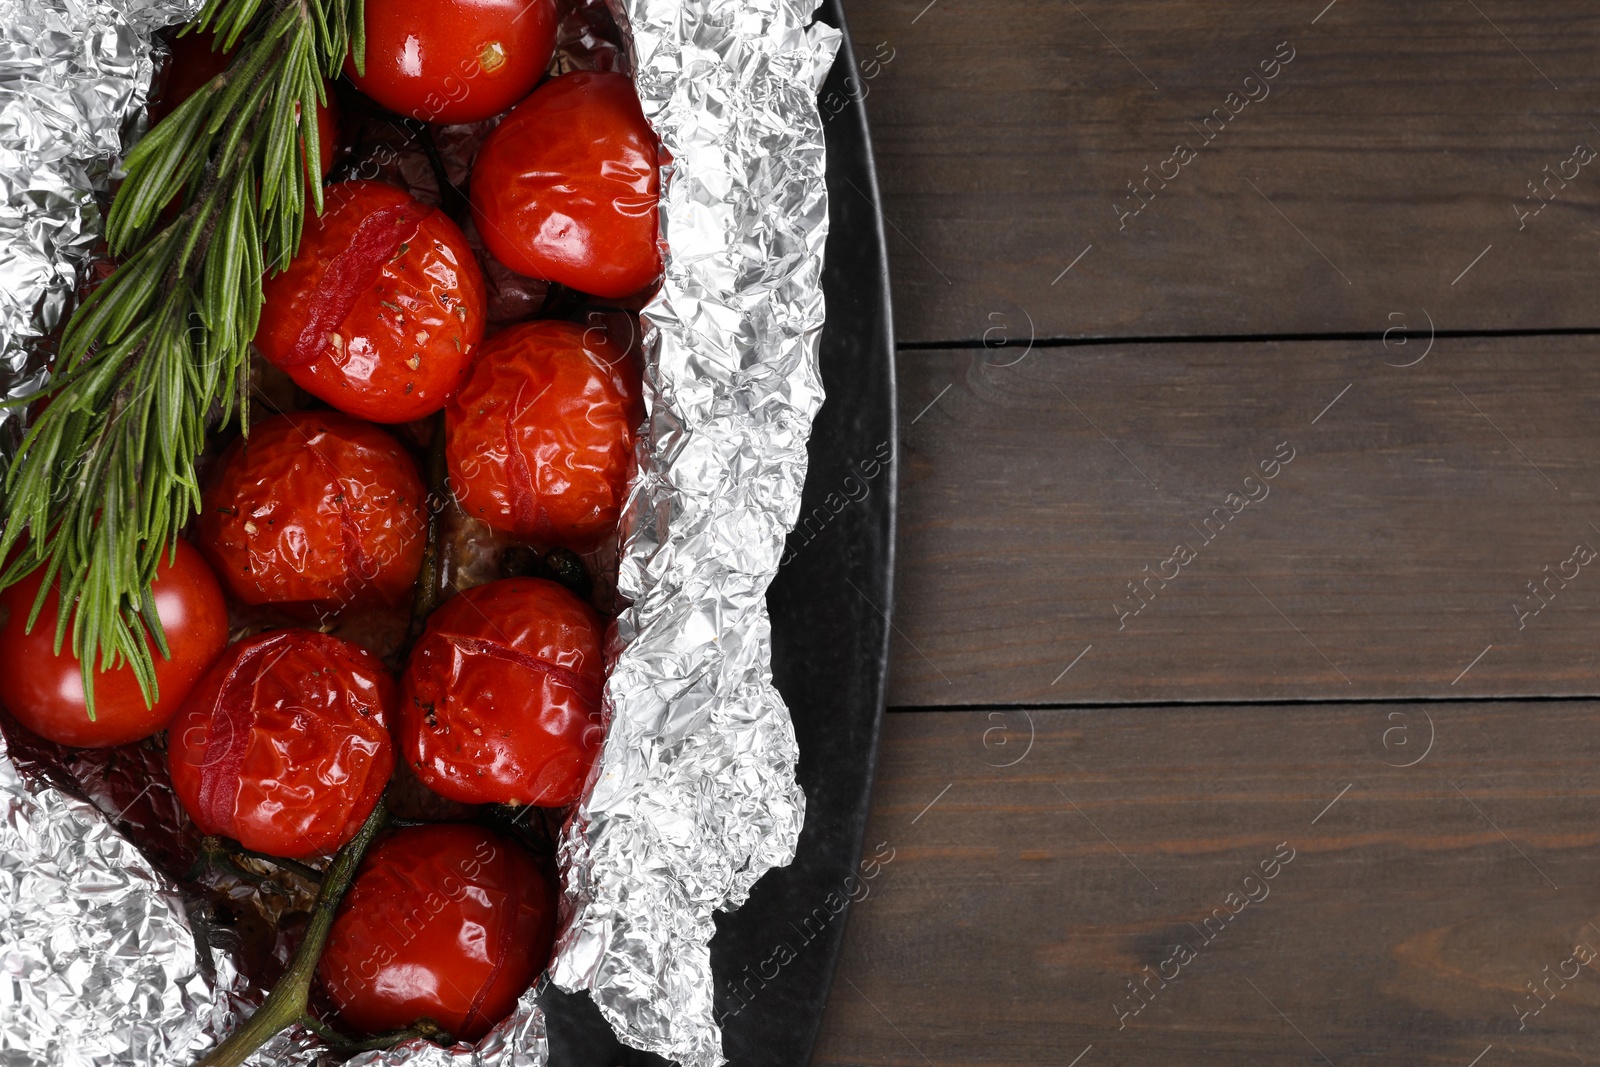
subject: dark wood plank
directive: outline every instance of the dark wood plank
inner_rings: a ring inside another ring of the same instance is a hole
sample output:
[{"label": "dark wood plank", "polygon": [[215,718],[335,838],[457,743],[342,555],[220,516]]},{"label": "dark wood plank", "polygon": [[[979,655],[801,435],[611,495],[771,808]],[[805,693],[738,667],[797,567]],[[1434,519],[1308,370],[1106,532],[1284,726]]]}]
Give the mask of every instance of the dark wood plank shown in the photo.
[{"label": "dark wood plank", "polygon": [[[1596,327],[1595,258],[1600,251],[1600,167],[1572,163],[1534,200],[1528,186],[1559,170],[1581,142],[1599,150],[1600,8],[1587,0],[1390,3],[1260,0],[1081,0],[1077,3],[858,0],[849,6],[875,136],[894,273],[897,327],[902,342],[979,338],[1002,315],[1044,337],[1181,336],[1384,330],[1389,312],[1428,309],[1442,329]],[[1280,51],[1294,58],[1265,84],[1244,81]],[[1167,162],[1181,144],[1195,154],[1185,166]],[[1213,120],[1208,142],[1201,123],[1217,108],[1230,118]],[[1554,200],[1524,225],[1516,214]],[[1122,216],[1149,196],[1149,203],[1122,228]]]},{"label": "dark wood plank", "polygon": [[[865,856],[875,877],[860,881],[815,1063],[825,1065],[1122,1067],[1256,1063],[1481,1066],[1591,1063],[1600,1028],[1600,979],[1573,959],[1575,945],[1600,952],[1600,822],[1600,736],[1593,727],[1600,704],[1552,702],[922,714],[888,717]],[[1135,1015],[1132,982],[1148,1003]]]},{"label": "dark wood plank", "polygon": [[[903,473],[891,706],[1600,694],[1600,568],[1580,558],[1600,548],[1600,338],[1428,339],[1380,342],[1174,344],[903,353],[900,398]],[[1171,564],[1177,545],[1195,553],[1188,565]]]}]

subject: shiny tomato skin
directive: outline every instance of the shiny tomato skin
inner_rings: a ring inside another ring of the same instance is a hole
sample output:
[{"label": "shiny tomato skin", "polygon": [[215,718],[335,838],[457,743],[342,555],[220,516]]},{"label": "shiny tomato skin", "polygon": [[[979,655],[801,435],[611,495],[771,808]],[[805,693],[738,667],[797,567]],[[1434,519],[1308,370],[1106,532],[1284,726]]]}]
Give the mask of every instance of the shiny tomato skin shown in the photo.
[{"label": "shiny tomato skin", "polygon": [[422,782],[438,794],[461,803],[507,803],[559,807],[578,801],[603,737],[601,694],[604,681],[601,621],[593,610],[557,583],[543,579],[513,577],[470,589],[450,599],[433,614],[404,672],[398,734],[402,754]]},{"label": "shiny tomato skin", "polygon": [[354,180],[326,188],[324,214],[306,221],[300,249],[286,270],[265,281],[263,310],[254,343],[268,361],[285,370],[300,387],[347,414],[379,423],[406,423],[439,410],[460,386],[483,335],[486,318],[485,282],[465,236],[448,217],[387,183]]},{"label": "shiny tomato skin", "polygon": [[604,298],[621,298],[653,284],[662,272],[658,216],[659,195],[658,142],[643,113],[631,79],[619,73],[576,71],[550,80],[517,106],[485,141],[475,161],[471,178],[471,198],[476,225],[490,253],[512,270]]},{"label": "shiny tomato skin", "polygon": [[357,74],[351,59],[344,70],[358,88],[387,108],[420,120],[445,124],[477,122],[505,111],[532,90],[547,69],[556,43],[557,19],[555,0],[433,0],[424,17],[413,0],[367,0],[365,7],[365,74]]},{"label": "shiny tomato skin", "polygon": [[232,595],[249,604],[305,604],[336,609],[351,604],[402,603],[410,593],[421,566],[427,527],[425,492],[412,457],[388,433],[337,412],[315,411],[278,415],[253,426],[249,437],[236,440],[223,454],[204,492],[197,541]]},{"label": "shiny tomato skin", "polygon": [[432,1018],[458,1040],[477,1041],[514,1008],[517,999],[549,963],[556,921],[556,884],[536,857],[509,838],[474,825],[442,823],[402,828],[377,841],[367,854],[337,914],[317,974],[345,1026],[370,1033],[402,1029],[422,1017]]},{"label": "shiny tomato skin", "polygon": [[519,537],[583,548],[597,542],[615,527],[625,498],[641,407],[638,368],[604,331],[551,320],[515,325],[489,339],[467,382],[446,409],[446,455],[451,486],[464,511],[496,528]]},{"label": "shiny tomato skin", "polygon": [[23,725],[48,740],[74,747],[109,747],[138,741],[163,730],[194,685],[225,647],[228,630],[227,609],[219,583],[199,553],[185,542],[179,540],[175,562],[168,565],[164,556],[151,589],[171,656],[168,660],[151,644],[158,690],[154,707],[147,707],[131,667],[125,663],[115,670],[98,672],[94,687],[95,719],[90,721],[83,695],[80,661],[70,653],[70,631],[59,656],[52,652],[58,617],[57,593],[51,591],[31,633],[22,632],[44,575],[43,568],[0,593],[0,700]]},{"label": "shiny tomato skin", "polygon": [[373,809],[393,770],[394,756],[388,724],[396,707],[397,688],[379,660],[363,647],[328,634],[286,629],[248,639],[230,647],[192,691],[169,727],[168,755],[173,787],[185,809],[204,832],[234,838],[247,848],[277,856],[300,858],[330,853],[352,838]]}]

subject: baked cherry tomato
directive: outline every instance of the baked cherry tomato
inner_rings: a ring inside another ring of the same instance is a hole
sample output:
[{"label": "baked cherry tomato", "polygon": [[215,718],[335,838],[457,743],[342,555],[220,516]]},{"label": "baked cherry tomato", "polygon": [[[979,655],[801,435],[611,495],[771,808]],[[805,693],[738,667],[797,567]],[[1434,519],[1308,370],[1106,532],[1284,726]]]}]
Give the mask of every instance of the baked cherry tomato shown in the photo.
[{"label": "baked cherry tomato", "polygon": [[518,997],[544,969],[550,958],[556,918],[556,884],[536,857],[509,838],[476,826],[444,823],[403,828],[377,841],[367,854],[336,915],[318,972],[324,988],[348,1027],[371,1033],[406,1028],[423,1016],[434,1020],[458,1040],[477,1040],[512,1010]]},{"label": "baked cherry tomato", "polygon": [[442,123],[469,123],[495,116],[523,98],[544,74],[555,48],[557,17],[554,0],[432,0],[423,16],[414,0],[367,0],[365,7],[365,74],[357,74],[352,61],[347,62],[345,71],[357,87],[385,107],[423,121]]},{"label": "baked cherry tomato", "polygon": [[475,222],[489,251],[512,270],[602,297],[619,299],[656,282],[662,271],[658,220],[659,180],[657,139],[644,117],[632,80],[619,73],[576,71],[550,80],[514,109],[483,143],[471,173],[471,198]]},{"label": "baked cherry tomato", "polygon": [[362,647],[327,634],[298,630],[267,633],[232,645],[192,691],[168,729],[169,766],[174,789],[187,812],[204,832],[233,838],[252,850],[293,858],[328,854],[352,838],[372,811],[393,770],[394,756],[388,726],[396,701],[396,686],[377,658]]},{"label": "baked cherry tomato", "polygon": [[58,595],[52,588],[31,633],[23,630],[45,574],[43,568],[0,593],[0,701],[29,729],[53,742],[76,747],[111,747],[142,739],[163,730],[194,685],[226,645],[228,626],[227,609],[220,586],[198,552],[179,540],[174,561],[158,565],[152,592],[171,658],[164,658],[151,643],[158,691],[154,706],[147,706],[131,666],[125,663],[113,671],[99,670],[94,683],[95,719],[90,721],[83,692],[80,660],[70,652],[70,631],[58,656],[53,651],[58,619]]},{"label": "baked cherry tomato", "polygon": [[299,386],[340,410],[375,422],[396,423],[415,420],[440,409],[461,384],[483,334],[486,313],[484,279],[463,233],[448,217],[384,182],[357,181],[335,184],[325,191],[326,212],[306,222],[299,252],[285,271],[267,280],[255,344],[267,360],[286,371]]},{"label": "baked cherry tomato", "polygon": [[604,331],[554,320],[516,325],[494,336],[484,347],[465,385],[446,410],[446,453],[451,485],[465,512],[518,537],[583,547],[599,540],[616,525],[626,492],[637,426],[641,416],[638,368]]},{"label": "baked cherry tomato", "polygon": [[600,701],[604,677],[601,622],[595,612],[560,585],[546,579],[511,578],[472,588],[450,599],[432,615],[404,674],[398,736],[402,754],[423,784],[446,798],[465,803],[508,803],[560,807],[578,800],[603,736]]},{"label": "baked cherry tomato", "polygon": [[[181,104],[227,68],[234,52],[215,50],[216,36],[209,32],[192,32],[172,40],[171,52],[149,106],[150,121],[153,125],[173,112]],[[325,85],[326,103],[317,107],[317,124],[320,160],[320,177],[325,178],[332,168],[337,147],[339,116],[337,102],[329,86]]]},{"label": "baked cherry tomato", "polygon": [[420,569],[426,537],[425,493],[412,457],[387,433],[334,411],[290,413],[266,419],[227,448],[206,490],[198,525],[200,546],[231,593],[247,604],[300,603],[337,608],[353,603],[400,603],[409,595]]}]

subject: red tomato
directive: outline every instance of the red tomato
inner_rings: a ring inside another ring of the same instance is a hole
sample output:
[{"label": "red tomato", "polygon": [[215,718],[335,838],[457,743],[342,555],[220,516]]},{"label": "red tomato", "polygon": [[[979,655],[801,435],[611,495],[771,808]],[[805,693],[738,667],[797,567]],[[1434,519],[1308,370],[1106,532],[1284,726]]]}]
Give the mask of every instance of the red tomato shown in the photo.
[{"label": "red tomato", "polygon": [[447,216],[383,182],[354,181],[328,187],[324,215],[307,221],[299,251],[287,269],[264,283],[264,306],[254,343],[268,361],[285,370],[299,386],[343,412],[386,424],[412,421],[439,410],[462,383],[483,333],[486,314],[484,279],[463,233]]},{"label": "red tomato", "polygon": [[453,597],[432,615],[404,674],[398,737],[404,757],[424,784],[444,797],[464,803],[508,803],[560,807],[578,800],[603,736],[600,699],[604,678],[600,620],[593,610],[554,581],[515,577],[476,587]]},{"label": "red tomato", "polygon": [[371,813],[393,770],[394,754],[387,724],[396,703],[396,686],[374,654],[353,643],[318,632],[288,630],[264,634],[233,645],[191,693],[169,728],[169,765],[174,788],[185,809],[204,832],[233,838],[249,849],[292,859],[329,853],[351,839]]},{"label": "red tomato", "polygon": [[625,496],[640,411],[638,369],[600,328],[587,330],[566,322],[541,321],[516,325],[494,336],[485,346],[465,385],[446,410],[446,453],[451,485],[465,512],[499,529],[524,538],[581,546],[595,543],[616,525]]},{"label": "red tomato", "polygon": [[512,270],[605,298],[621,298],[655,283],[662,271],[658,220],[659,180],[657,139],[644,117],[631,79],[619,73],[576,71],[551,80],[516,107],[482,144],[471,174],[471,197],[475,222],[489,251]]},{"label": "red tomato", "polygon": [[376,843],[366,856],[336,916],[317,974],[346,1025],[370,1033],[406,1028],[421,1017],[432,1018],[458,1040],[477,1040],[513,1009],[517,999],[549,963],[556,913],[556,886],[535,856],[508,838],[475,825],[435,824],[399,829]]},{"label": "red tomato", "polygon": [[158,695],[153,707],[148,708],[131,667],[125,663],[114,670],[98,672],[94,685],[95,719],[90,721],[83,693],[80,660],[70,652],[70,631],[59,656],[52,652],[58,617],[58,594],[52,589],[31,633],[23,633],[27,617],[45,575],[42,568],[0,594],[0,700],[27,728],[56,743],[80,747],[109,747],[137,741],[163,730],[195,683],[225,647],[228,629],[227,611],[221,588],[199,553],[180,540],[174,563],[159,565],[152,591],[172,658],[164,659],[152,644]]},{"label": "red tomato", "polygon": [[381,430],[333,411],[282,414],[260,423],[226,450],[206,491],[198,524],[199,544],[232,594],[248,604],[305,603],[336,608],[352,603],[401,603],[409,595],[420,570],[426,537],[425,492],[413,460],[395,440]]},{"label": "red tomato", "polygon": [[557,17],[554,0],[432,0],[423,18],[414,0],[367,0],[365,7],[366,46],[364,75],[358,75],[351,60],[344,70],[357,87],[385,107],[420,120],[441,123],[469,123],[495,116],[523,98],[544,74],[555,48]]},{"label": "red tomato", "polygon": [[[156,124],[227,68],[233,57],[234,52],[215,50],[216,36],[209,32],[192,32],[172,41],[171,54],[161,74],[158,86],[152,94],[149,112],[151,125]],[[317,115],[321,177],[326,178],[334,162],[339,124],[338,107],[330,86],[325,84],[326,104],[318,106]]]},{"label": "red tomato", "polygon": [[331,85],[324,83],[326,103],[317,106],[317,124],[320,171],[319,177],[325,180],[332,169],[338,149],[338,137],[341,115]]}]

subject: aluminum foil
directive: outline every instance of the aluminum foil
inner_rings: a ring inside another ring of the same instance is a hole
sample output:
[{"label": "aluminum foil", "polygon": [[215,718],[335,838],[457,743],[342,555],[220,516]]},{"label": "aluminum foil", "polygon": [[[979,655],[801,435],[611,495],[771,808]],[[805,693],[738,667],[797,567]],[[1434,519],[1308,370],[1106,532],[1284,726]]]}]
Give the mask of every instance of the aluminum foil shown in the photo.
[{"label": "aluminum foil", "polygon": [[212,1021],[214,995],[232,984],[231,970],[215,983],[205,977],[181,899],[140,850],[114,829],[102,811],[0,743],[0,887],[0,970],[8,980],[0,989],[0,1061],[10,1064],[104,1065],[185,1062],[210,1043],[201,1030]]},{"label": "aluminum foil", "polygon": [[618,654],[607,688],[612,718],[593,787],[562,842],[569,913],[551,976],[568,991],[588,990],[623,1041],[696,1067],[723,1062],[712,1002],[709,944],[716,910],[738,906],[764,871],[791,861],[805,810],[794,775],[798,749],[787,710],[772,684],[766,594],[800,505],[812,419],[823,399],[815,356],[824,314],[820,277],[827,222],[823,134],[815,97],[838,45],[837,31],[810,23],[815,0],[623,0],[644,108],[674,160],[663,199],[663,233],[671,250],[664,289],[647,308],[649,423],[625,520],[619,590],[631,603],[618,620]]},{"label": "aluminum foil", "polygon": [[[42,385],[48,353],[42,342],[60,325],[101,230],[95,196],[106,189],[127,137],[138,133],[152,71],[148,34],[153,28],[192,17],[200,0],[129,0],[81,3],[74,0],[0,0],[0,383],[9,397]],[[17,412],[0,411],[0,426],[8,436],[16,433]]]},{"label": "aluminum foil", "polygon": [[[669,252],[663,290],[644,310],[648,421],[624,524],[618,589],[629,602],[616,626],[606,700],[610,727],[589,796],[569,823],[561,847],[566,894],[552,980],[566,990],[587,990],[624,1041],[697,1067],[723,1062],[712,1006],[712,913],[741,904],[762,872],[792,860],[805,808],[794,774],[798,752],[787,710],[771,683],[766,592],[799,509],[811,421],[823,398],[815,360],[824,311],[819,277],[827,225],[822,128],[815,95],[838,47],[837,31],[811,23],[815,0],[610,0],[630,40],[641,100],[670,156],[661,221]],[[129,809],[151,801],[117,795],[137,774],[0,744],[0,961],[13,982],[0,990],[0,1063],[188,1065],[263,995],[245,976],[237,945],[212,941],[163,867],[133,843]],[[199,0],[0,0],[0,396],[23,396],[41,383],[51,345],[99,236],[98,194],[104,194],[121,152],[141,130],[153,28],[192,18]],[[534,990],[479,1044],[442,1049],[419,1042],[351,1060],[362,1067],[543,1067],[549,1054]],[[333,1061],[314,1037],[295,1029],[274,1040],[252,1062],[309,1065]],[[16,433],[19,414],[0,411],[0,434]],[[578,24],[568,36],[588,49],[590,35]],[[584,0],[575,7],[587,19],[603,0]]]}]

